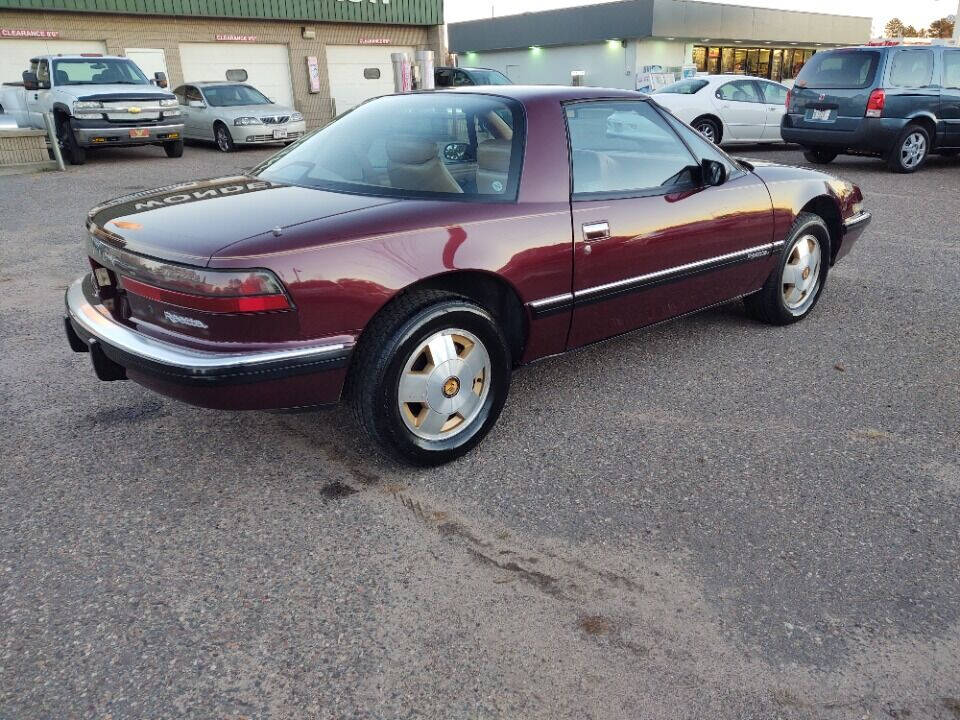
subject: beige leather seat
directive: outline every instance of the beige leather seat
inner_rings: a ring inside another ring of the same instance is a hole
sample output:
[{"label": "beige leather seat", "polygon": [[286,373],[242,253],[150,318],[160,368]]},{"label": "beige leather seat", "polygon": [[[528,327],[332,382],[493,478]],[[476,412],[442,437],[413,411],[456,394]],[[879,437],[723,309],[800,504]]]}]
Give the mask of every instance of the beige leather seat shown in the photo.
[{"label": "beige leather seat", "polygon": [[456,193],[463,193],[462,189],[440,160],[436,144],[428,140],[410,136],[395,136],[388,139],[386,146],[388,162],[388,173],[391,187],[418,191]]},{"label": "beige leather seat", "polygon": [[510,162],[512,141],[503,139],[492,139],[480,143],[477,148],[477,186],[479,194],[503,194],[506,190]]}]

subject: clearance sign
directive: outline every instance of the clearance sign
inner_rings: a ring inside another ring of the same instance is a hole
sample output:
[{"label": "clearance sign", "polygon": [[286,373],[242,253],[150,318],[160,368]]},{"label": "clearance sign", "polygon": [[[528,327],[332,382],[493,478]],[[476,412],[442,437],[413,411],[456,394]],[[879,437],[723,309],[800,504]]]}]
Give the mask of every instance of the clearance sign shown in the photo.
[{"label": "clearance sign", "polygon": [[0,28],[0,38],[58,38],[61,32],[53,30],[30,29]]}]

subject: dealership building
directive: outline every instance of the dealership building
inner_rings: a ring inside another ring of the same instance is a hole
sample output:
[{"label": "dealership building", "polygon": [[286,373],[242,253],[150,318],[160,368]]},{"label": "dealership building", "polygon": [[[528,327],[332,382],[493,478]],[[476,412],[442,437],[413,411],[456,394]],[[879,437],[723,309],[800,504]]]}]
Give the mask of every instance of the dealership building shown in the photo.
[{"label": "dealership building", "polygon": [[805,61],[819,49],[866,43],[871,37],[871,18],[770,9],[686,0],[629,0],[611,3],[508,16],[451,24],[448,29],[449,49],[460,65],[498,69],[517,83],[579,84],[634,89],[648,66],[660,66],[664,72],[679,72],[683,66],[695,66],[698,72],[748,74],[790,83]]},{"label": "dealership building", "polygon": [[443,0],[0,0],[0,82],[19,82],[30,58],[42,54],[98,53],[129,56],[151,77],[158,71],[166,72],[171,88],[188,82],[223,80],[227,70],[245,69],[250,83],[277,102],[292,105],[304,114],[309,127],[319,126],[363,100],[394,91],[391,52],[407,52],[412,60],[416,50],[434,50],[438,59],[443,57]]}]

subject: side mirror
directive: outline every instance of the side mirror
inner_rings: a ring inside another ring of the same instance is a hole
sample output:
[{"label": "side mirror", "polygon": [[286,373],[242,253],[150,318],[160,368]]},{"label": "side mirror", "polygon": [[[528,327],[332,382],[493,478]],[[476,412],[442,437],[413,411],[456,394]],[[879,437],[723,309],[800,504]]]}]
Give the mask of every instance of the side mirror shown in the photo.
[{"label": "side mirror", "polygon": [[188,106],[194,108],[204,108],[205,104],[201,101],[197,100],[191,100],[188,102]]},{"label": "side mirror", "polygon": [[703,183],[707,186],[718,186],[723,184],[727,179],[727,169],[725,165],[718,161],[708,159],[704,159],[701,164],[701,170]]},{"label": "side mirror", "polygon": [[166,74],[159,71],[154,74],[155,83],[158,87],[162,88],[166,88],[168,85]]},{"label": "side mirror", "polygon": [[27,90],[39,90],[39,81],[36,72],[30,71],[24,71],[22,74],[24,88]]}]

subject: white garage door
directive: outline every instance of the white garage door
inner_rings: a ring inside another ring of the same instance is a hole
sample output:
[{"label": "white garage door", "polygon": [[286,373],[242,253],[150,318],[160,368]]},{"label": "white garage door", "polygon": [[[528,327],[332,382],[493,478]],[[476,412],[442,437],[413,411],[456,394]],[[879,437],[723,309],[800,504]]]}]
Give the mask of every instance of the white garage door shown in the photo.
[{"label": "white garage door", "polygon": [[287,46],[278,44],[216,43],[180,43],[180,53],[184,82],[224,81],[227,69],[245,69],[248,74],[247,82],[278,103],[293,107],[293,95]]},{"label": "white garage door", "polygon": [[372,97],[392,93],[394,89],[391,52],[406,52],[411,61],[414,61],[414,47],[380,46],[328,45],[326,49],[327,68],[331,95],[335,102],[336,113],[340,114]]},{"label": "white garage door", "polygon": [[41,39],[2,39],[0,43],[0,82],[22,82],[22,72],[29,69],[29,60],[39,55],[52,54],[106,53],[105,42],[98,41],[45,40]]}]

